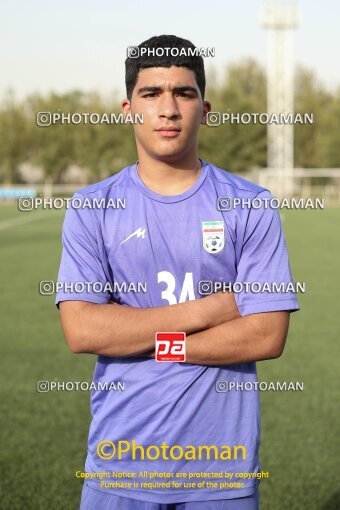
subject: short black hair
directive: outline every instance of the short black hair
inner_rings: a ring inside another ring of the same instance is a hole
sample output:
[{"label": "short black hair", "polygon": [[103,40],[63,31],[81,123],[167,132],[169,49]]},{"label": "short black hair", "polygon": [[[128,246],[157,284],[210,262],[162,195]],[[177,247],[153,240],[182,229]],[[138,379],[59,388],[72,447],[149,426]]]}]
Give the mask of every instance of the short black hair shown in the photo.
[{"label": "short black hair", "polygon": [[[170,67],[174,65],[180,67],[185,67],[193,71],[195,75],[197,84],[203,100],[205,92],[205,75],[203,58],[199,54],[188,54],[190,52],[180,51],[183,48],[191,48],[195,50],[193,43],[188,40],[172,35],[162,35],[152,37],[138,45],[138,47],[129,47],[128,52],[128,56],[125,62],[125,78],[127,97],[130,101],[133,90],[137,82],[139,70],[154,67]],[[178,48],[178,52],[166,50],[161,56],[157,56],[156,51],[157,48]],[[140,48],[154,48],[154,54],[148,55],[148,53],[141,55]]]}]

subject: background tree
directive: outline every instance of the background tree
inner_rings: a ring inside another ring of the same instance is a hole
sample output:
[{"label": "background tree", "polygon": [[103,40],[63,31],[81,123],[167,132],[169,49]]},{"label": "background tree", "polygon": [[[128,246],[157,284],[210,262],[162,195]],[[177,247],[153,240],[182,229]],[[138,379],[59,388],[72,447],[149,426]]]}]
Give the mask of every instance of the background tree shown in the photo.
[{"label": "background tree", "polygon": [[[62,182],[70,165],[78,165],[84,172],[83,182],[95,182],[115,173],[125,166],[134,163],[137,159],[133,128],[131,125],[98,124],[84,123],[73,125],[57,123],[48,127],[39,127],[36,123],[36,112],[77,113],[120,114],[120,98],[117,93],[112,93],[112,100],[106,101],[96,93],[85,93],[78,90],[63,94],[51,93],[45,96],[35,94],[22,101],[17,101],[12,93],[8,93],[0,106],[0,182],[13,183],[20,182],[19,164],[24,162],[42,167],[45,182],[52,184]],[[332,92],[327,90],[317,79],[313,72],[300,67],[296,71],[295,90],[295,113],[314,113],[314,125],[294,125],[295,166],[310,168],[340,167],[340,148],[338,140],[340,125],[340,88]],[[204,159],[230,171],[240,173],[266,166],[267,150],[267,125],[251,122],[247,124],[229,123],[215,127],[203,126],[200,133],[199,153]],[[218,83],[214,70],[210,70],[207,79],[207,89],[206,98],[211,101],[213,111],[234,114],[267,112],[266,77],[264,69],[252,58],[227,66],[222,82]]]}]

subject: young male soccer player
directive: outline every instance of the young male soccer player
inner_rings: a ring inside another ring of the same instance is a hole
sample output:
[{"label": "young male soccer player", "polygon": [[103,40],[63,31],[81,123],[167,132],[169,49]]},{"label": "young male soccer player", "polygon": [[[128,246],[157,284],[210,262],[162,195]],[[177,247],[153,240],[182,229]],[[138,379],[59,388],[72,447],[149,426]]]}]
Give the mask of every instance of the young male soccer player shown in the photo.
[{"label": "young male soccer player", "polygon": [[[255,475],[246,479],[236,477],[236,473],[256,473],[260,470],[258,458],[260,427],[259,400],[255,385],[251,391],[224,391],[228,383],[257,382],[256,361],[280,357],[284,347],[290,312],[299,308],[294,293],[217,292],[202,297],[202,281],[221,282],[292,282],[284,237],[277,211],[269,207],[237,207],[222,212],[217,206],[218,197],[247,200],[271,198],[268,191],[198,158],[197,141],[200,125],[204,124],[211,105],[204,100],[205,84],[204,65],[201,57],[188,55],[193,43],[177,37],[164,35],[146,40],[139,48],[176,48],[180,55],[157,56],[156,52],[126,59],[127,99],[121,104],[124,114],[143,114],[144,123],[134,125],[138,157],[137,163],[100,182],[77,192],[75,196],[82,200],[125,199],[125,207],[100,209],[88,207],[67,209],[63,231],[63,251],[58,280],[67,283],[83,282],[146,283],[146,292],[125,292],[123,287],[112,293],[88,291],[81,294],[61,291],[57,296],[64,333],[72,352],[98,354],[94,377],[94,383],[123,382],[125,391],[93,391],[91,398],[92,423],[90,427],[86,471],[94,475],[84,485],[80,509],[177,510],[253,510],[258,508],[258,480]],[[158,362],[153,358],[156,332],[186,332],[186,362]],[[100,480],[102,472],[111,474]]]}]

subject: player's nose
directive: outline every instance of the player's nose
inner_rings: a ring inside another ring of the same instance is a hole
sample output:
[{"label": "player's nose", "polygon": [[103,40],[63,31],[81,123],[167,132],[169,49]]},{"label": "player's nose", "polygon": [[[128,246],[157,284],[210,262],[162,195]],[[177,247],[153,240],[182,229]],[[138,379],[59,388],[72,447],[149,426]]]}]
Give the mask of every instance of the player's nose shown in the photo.
[{"label": "player's nose", "polygon": [[175,99],[172,94],[163,94],[160,101],[159,102],[159,110],[158,112],[160,117],[172,118],[176,118],[179,117],[179,112],[178,105]]}]

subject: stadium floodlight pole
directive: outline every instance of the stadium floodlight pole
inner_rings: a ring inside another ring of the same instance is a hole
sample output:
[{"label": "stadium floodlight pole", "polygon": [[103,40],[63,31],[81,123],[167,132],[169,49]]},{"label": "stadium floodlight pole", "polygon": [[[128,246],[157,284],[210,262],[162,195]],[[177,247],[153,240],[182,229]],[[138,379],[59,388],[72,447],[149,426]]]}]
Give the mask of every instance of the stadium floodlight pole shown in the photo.
[{"label": "stadium floodlight pole", "polygon": [[[293,28],[297,27],[299,19],[299,11],[296,3],[268,2],[263,7],[261,19],[262,25],[268,30],[267,83],[267,104],[268,114],[285,114],[293,113],[294,107],[294,81],[293,58]],[[270,170],[274,170],[278,177],[277,188],[280,193],[286,196],[292,196],[294,192],[294,125],[269,123],[267,128],[268,146],[267,166]]]}]

